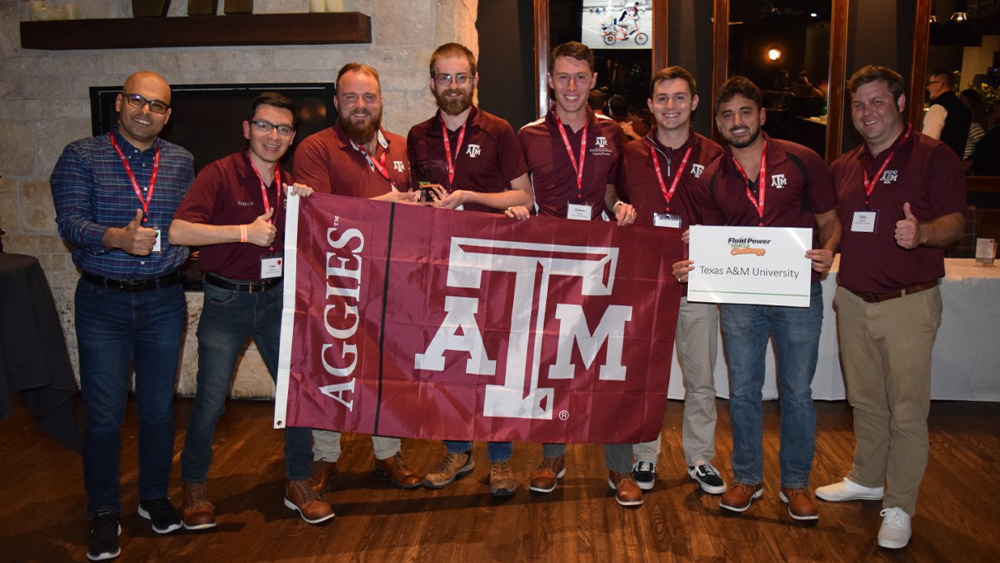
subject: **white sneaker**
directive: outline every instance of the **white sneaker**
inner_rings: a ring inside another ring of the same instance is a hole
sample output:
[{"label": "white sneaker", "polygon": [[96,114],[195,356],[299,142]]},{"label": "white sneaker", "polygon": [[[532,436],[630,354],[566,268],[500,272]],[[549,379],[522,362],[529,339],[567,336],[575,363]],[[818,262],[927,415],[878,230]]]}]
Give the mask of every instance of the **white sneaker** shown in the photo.
[{"label": "white sneaker", "polygon": [[884,509],[879,513],[883,518],[881,526],[878,535],[878,545],[883,548],[892,549],[901,549],[907,545],[911,535],[911,517],[901,509],[893,507]]},{"label": "white sneaker", "polygon": [[840,482],[820,487],[814,491],[817,497],[826,501],[837,502],[860,500],[881,500],[884,495],[884,487],[877,487],[873,488],[865,487],[851,481],[846,477]]}]

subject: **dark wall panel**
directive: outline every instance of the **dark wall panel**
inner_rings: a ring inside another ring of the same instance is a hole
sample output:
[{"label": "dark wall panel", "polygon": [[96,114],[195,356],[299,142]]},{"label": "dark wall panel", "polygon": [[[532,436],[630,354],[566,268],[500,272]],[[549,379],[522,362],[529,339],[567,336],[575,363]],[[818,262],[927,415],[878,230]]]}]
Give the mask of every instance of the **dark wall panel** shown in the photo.
[{"label": "dark wall panel", "polygon": [[491,0],[479,3],[479,12],[476,26],[479,34],[479,70],[480,78],[479,103],[482,108],[507,120],[515,130],[535,119],[534,46],[534,9],[532,0]]}]

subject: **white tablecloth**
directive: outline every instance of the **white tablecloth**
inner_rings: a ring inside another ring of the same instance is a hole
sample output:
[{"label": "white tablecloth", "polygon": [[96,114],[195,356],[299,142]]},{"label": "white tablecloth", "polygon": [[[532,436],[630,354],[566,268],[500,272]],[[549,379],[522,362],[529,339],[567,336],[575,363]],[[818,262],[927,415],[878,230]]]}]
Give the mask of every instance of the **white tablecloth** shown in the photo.
[{"label": "white tablecloth", "polygon": [[[945,264],[946,274],[941,286],[944,309],[932,356],[932,398],[946,400],[1000,401],[1000,264],[996,267],[980,267],[971,259],[948,259]],[[839,356],[836,319],[832,304],[836,288],[836,274],[839,257],[831,272],[823,281],[824,318],[816,373],[812,386],[814,399],[837,400],[846,398]],[[766,359],[766,375],[763,393],[765,399],[777,399],[774,353],[769,343]],[[720,336],[719,355],[715,372],[716,389],[720,397],[728,397],[729,392],[726,366]],[[681,373],[675,350],[668,396],[680,400],[684,395]]]}]

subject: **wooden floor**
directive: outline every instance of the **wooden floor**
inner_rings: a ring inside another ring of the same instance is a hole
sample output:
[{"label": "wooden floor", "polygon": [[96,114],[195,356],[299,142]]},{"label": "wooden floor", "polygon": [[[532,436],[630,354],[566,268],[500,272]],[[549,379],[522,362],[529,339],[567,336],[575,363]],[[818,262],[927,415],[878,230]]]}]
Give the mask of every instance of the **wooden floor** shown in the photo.
[{"label": "wooden floor", "polygon": [[[1000,463],[1000,403],[934,403],[931,412],[931,455],[909,547],[896,553],[876,547],[880,502],[820,504],[821,520],[805,525],[793,522],[777,497],[778,412],[776,402],[766,404],[765,461],[765,496],[741,516],[719,510],[718,497],[703,494],[685,474],[680,443],[681,402],[669,402],[658,481],[641,508],[620,509],[607,486],[601,448],[591,445],[569,447],[566,480],[552,495],[534,496],[522,485],[514,497],[498,501],[487,494],[485,448],[476,446],[477,471],[442,491],[392,489],[370,471],[373,461],[368,437],[346,437],[341,472],[328,496],[339,516],[326,526],[308,526],[282,505],[283,467],[280,432],[270,429],[271,403],[230,402],[216,433],[216,453],[209,484],[219,524],[214,532],[157,536],[137,514],[136,419],[132,408],[123,434],[122,553],[119,562],[291,562],[346,561],[459,563],[533,561],[577,562],[646,561],[824,561],[991,562],[1000,560]],[[88,527],[79,457],[37,430],[22,407],[0,427],[0,562],[84,562]],[[850,410],[846,402],[818,402],[818,437],[812,487],[839,480],[848,468],[853,449]],[[404,452],[417,471],[428,471],[444,452],[441,443],[404,439]],[[717,464],[727,478],[731,445],[726,401],[720,401]],[[512,464],[523,482],[538,463],[540,447],[518,443]],[[178,426],[172,497],[181,498],[178,459],[191,400],[178,400]]]}]

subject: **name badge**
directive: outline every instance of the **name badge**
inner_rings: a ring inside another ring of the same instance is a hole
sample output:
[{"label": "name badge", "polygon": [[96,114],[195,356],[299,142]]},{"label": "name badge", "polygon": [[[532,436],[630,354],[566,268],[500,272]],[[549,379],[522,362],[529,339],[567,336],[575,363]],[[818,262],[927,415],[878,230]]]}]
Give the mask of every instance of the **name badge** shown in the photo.
[{"label": "name badge", "polygon": [[681,216],[669,214],[654,213],[653,217],[654,219],[654,226],[658,227],[677,228],[681,228],[682,223]]},{"label": "name badge", "polygon": [[154,229],[155,233],[155,241],[153,246],[151,250],[152,253],[156,253],[161,252],[161,232],[159,228]]},{"label": "name badge", "polygon": [[854,213],[851,228],[852,232],[874,233],[875,231],[877,212],[875,211],[856,211]]},{"label": "name badge", "polygon": [[567,207],[567,218],[574,220],[583,220],[588,221],[592,219],[592,206],[587,204],[570,202]]},{"label": "name badge", "polygon": [[282,257],[261,257],[261,272],[260,279],[266,279],[273,278],[282,276]]}]

